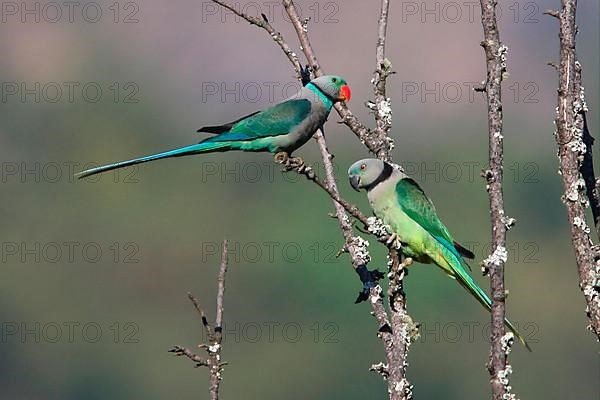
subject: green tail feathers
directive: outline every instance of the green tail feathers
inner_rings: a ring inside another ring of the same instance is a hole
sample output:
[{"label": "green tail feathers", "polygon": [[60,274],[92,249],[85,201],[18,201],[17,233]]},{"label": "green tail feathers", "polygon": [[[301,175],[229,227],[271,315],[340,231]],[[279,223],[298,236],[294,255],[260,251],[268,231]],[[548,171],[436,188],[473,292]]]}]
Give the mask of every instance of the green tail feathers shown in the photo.
[{"label": "green tail feathers", "polygon": [[[459,283],[477,299],[479,303],[483,305],[487,310],[491,312],[492,301],[487,295],[464,269],[462,265],[464,261],[457,260],[459,264],[458,268],[454,266],[453,269],[456,273],[455,277]],[[504,318],[504,324],[527,349],[527,350],[531,352],[531,348],[525,339],[508,319]]]},{"label": "green tail feathers", "polygon": [[134,165],[167,158],[180,157],[196,154],[227,150],[231,147],[229,142],[205,142],[197,144],[156,154],[146,156],[130,160],[123,161],[94,168],[83,171],[76,174],[77,178],[80,179],[97,174],[109,171]]},{"label": "green tail feathers", "polygon": [[[465,273],[464,275],[469,278],[465,279],[461,276],[458,280],[464,288],[466,288],[487,310],[491,312],[492,303],[490,299],[484,291],[474,282],[470,276]],[[531,348],[525,339],[518,331],[510,321],[506,317],[504,320],[505,325],[515,336],[527,349],[527,350],[532,351]]]}]

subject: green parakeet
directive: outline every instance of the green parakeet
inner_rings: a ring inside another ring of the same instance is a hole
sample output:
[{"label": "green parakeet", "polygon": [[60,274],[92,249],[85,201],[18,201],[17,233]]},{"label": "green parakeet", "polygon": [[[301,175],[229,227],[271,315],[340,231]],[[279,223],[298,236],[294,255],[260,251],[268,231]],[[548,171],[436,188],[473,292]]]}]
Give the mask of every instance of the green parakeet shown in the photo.
[{"label": "green parakeet", "polygon": [[275,153],[284,152],[289,155],[308,141],[313,135],[326,121],[334,103],[350,100],[351,92],[344,79],[338,76],[326,75],[312,80],[295,95],[287,100],[263,110],[243,117],[227,124],[202,128],[197,131],[215,135],[196,144],[160,153],[98,167],[83,171],[76,175],[80,178],[133,165],[166,158],[185,156],[204,153],[237,150],[257,152],[268,152]]},{"label": "green parakeet", "polygon": [[[455,241],[448,230],[440,220],[432,202],[415,181],[388,163],[377,159],[363,159],[353,164],[348,171],[350,183],[355,190],[366,189],[369,201],[375,215],[390,227],[402,245],[401,250],[404,255],[422,263],[435,264],[464,288],[482,305],[489,311],[492,303],[490,299],[466,271],[465,267],[469,268],[463,257],[473,259],[474,255]],[[530,346],[507,318],[505,324],[528,350]]]}]

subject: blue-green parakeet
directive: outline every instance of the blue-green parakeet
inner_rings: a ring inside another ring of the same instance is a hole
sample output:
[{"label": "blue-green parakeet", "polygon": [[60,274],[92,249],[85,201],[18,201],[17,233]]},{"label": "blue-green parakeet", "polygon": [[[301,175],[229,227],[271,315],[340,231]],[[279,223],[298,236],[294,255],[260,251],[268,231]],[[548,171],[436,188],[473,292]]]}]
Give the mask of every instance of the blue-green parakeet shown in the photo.
[{"label": "blue-green parakeet", "polygon": [[215,135],[196,144],[164,152],[94,168],[78,173],[77,177],[82,178],[104,172],[137,164],[167,158],[178,157],[211,152],[221,152],[235,150],[278,153],[283,152],[289,155],[308,141],[313,135],[326,121],[334,103],[350,100],[351,92],[344,79],[338,76],[326,75],[312,80],[294,96],[278,104],[223,125],[204,127],[197,131]]},{"label": "blue-green parakeet", "polygon": [[[355,190],[365,189],[374,214],[388,226],[401,244],[401,250],[404,255],[422,263],[438,265],[448,276],[454,279],[483,305],[487,310],[491,310],[491,300],[466,271],[465,267],[469,268],[463,257],[473,259],[474,255],[455,241],[436,213],[433,203],[415,181],[388,163],[377,159],[363,159],[353,164],[347,171],[351,185]],[[505,324],[530,351],[530,346],[507,318]]]}]

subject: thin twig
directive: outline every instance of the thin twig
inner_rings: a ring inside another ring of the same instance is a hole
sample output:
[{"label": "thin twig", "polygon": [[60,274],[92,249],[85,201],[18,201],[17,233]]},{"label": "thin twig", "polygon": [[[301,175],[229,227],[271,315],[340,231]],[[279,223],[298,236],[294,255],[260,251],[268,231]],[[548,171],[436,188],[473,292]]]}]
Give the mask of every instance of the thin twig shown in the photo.
[{"label": "thin twig", "polygon": [[559,34],[560,46],[558,105],[555,121],[556,129],[555,135],[558,146],[559,169],[565,192],[563,198],[567,211],[571,234],[571,239],[579,274],[579,283],[587,304],[586,311],[590,322],[589,328],[600,341],[600,267],[598,246],[594,246],[590,236],[590,229],[586,223],[585,208],[591,203],[593,207],[593,216],[598,230],[598,221],[597,198],[594,194],[596,182],[592,166],[592,143],[588,131],[586,136],[587,125],[585,119],[587,108],[581,83],[581,66],[577,60],[576,49],[576,16],[577,0],[561,0],[562,7],[560,12],[554,11],[549,14],[559,19],[560,30]]},{"label": "thin twig", "polygon": [[225,276],[227,271],[228,265],[228,241],[224,240],[223,244],[222,259],[221,265],[218,277],[218,287],[216,308],[215,329],[215,334],[220,344],[222,336],[222,326],[224,306],[225,280]]},{"label": "thin twig", "polygon": [[194,353],[190,350],[184,347],[176,345],[168,351],[173,353],[177,356],[185,356],[195,363],[196,363],[195,368],[203,366],[209,367],[209,364],[208,360]]},{"label": "thin twig", "polygon": [[206,367],[210,370],[209,381],[209,395],[211,400],[218,400],[220,384],[222,377],[223,368],[227,363],[221,361],[222,337],[222,327],[224,306],[225,278],[228,266],[228,240],[223,240],[223,251],[221,264],[217,281],[218,285],[216,305],[216,310],[215,327],[213,328],[208,321],[205,315],[204,310],[196,298],[189,292],[188,297],[196,310],[200,314],[203,326],[206,331],[208,344],[201,344],[197,347],[204,349],[207,354],[206,358],[202,357],[183,346],[175,345],[168,351],[177,356],[185,356],[195,363],[195,367]]},{"label": "thin twig", "polygon": [[483,261],[484,270],[490,274],[492,306],[491,315],[491,347],[490,360],[488,364],[493,400],[509,399],[511,395],[508,380],[508,374],[511,368],[508,362],[508,346],[511,342],[506,334],[504,325],[505,315],[505,303],[506,299],[504,277],[504,269],[507,258],[506,241],[506,235],[508,228],[514,224],[514,219],[510,219],[505,215],[503,193],[503,166],[504,162],[503,145],[503,116],[501,92],[501,83],[506,73],[506,57],[507,47],[501,43],[496,17],[496,0],[480,0],[481,4],[484,39],[481,44],[485,51],[486,58],[487,76],[484,90],[487,100],[487,105],[489,140],[489,167],[483,174],[486,180],[489,199],[492,230],[492,243],[493,253]]},{"label": "thin twig", "polygon": [[210,341],[213,336],[214,332],[214,331],[207,318],[206,317],[204,310],[192,293],[188,292],[188,298],[192,303],[200,316],[203,326],[205,329],[207,336]]}]

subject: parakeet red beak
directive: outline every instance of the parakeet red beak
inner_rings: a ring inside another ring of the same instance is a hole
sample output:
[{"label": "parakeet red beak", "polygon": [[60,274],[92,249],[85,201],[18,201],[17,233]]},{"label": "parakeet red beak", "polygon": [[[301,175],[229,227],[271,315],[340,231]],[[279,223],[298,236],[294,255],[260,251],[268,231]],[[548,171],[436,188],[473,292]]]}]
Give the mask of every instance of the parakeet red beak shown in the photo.
[{"label": "parakeet red beak", "polygon": [[351,98],[351,91],[348,85],[343,85],[340,90],[340,95],[338,98],[338,100],[343,101],[349,101]]}]

